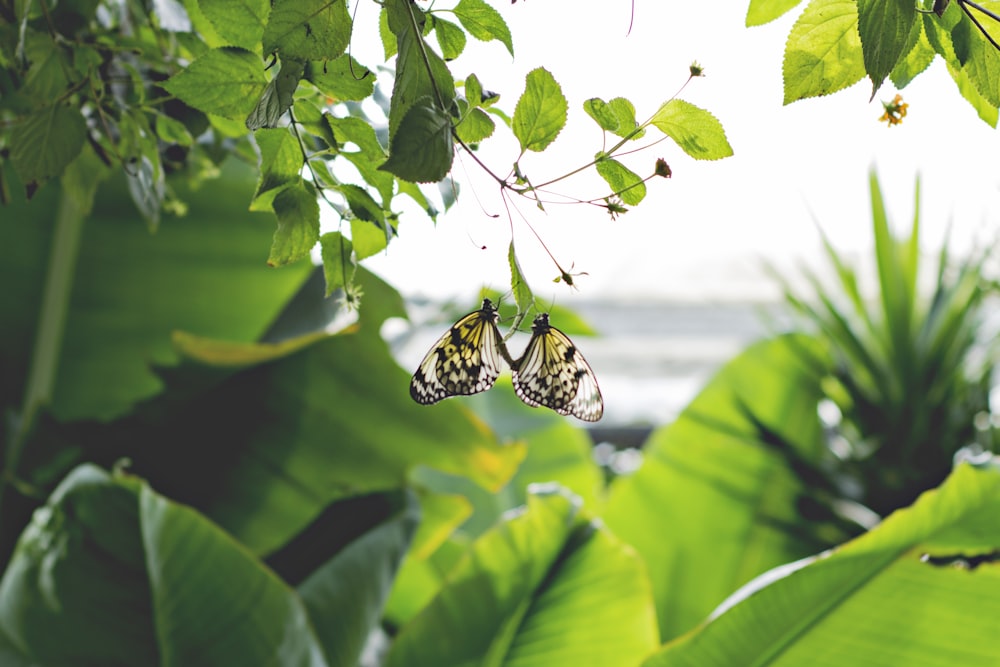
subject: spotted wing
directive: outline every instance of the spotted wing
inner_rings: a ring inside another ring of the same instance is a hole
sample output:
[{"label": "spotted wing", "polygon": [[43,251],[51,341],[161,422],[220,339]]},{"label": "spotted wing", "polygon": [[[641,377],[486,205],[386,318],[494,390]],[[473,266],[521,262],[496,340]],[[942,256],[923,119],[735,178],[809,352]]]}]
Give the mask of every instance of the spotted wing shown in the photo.
[{"label": "spotted wing", "polygon": [[558,330],[549,326],[546,319],[541,328],[537,324],[523,356],[515,364],[513,375],[513,384],[516,394],[531,407],[544,406],[564,415],[571,415],[585,421],[597,421],[603,416],[603,401],[595,374],[585,359],[569,338]]},{"label": "spotted wing", "polygon": [[500,372],[500,348],[503,344],[496,323],[496,311],[488,301],[484,301],[483,308],[460,319],[442,336],[426,355],[412,378],[410,386],[411,397],[417,402],[423,404],[432,404],[450,396],[476,394],[492,387]]}]

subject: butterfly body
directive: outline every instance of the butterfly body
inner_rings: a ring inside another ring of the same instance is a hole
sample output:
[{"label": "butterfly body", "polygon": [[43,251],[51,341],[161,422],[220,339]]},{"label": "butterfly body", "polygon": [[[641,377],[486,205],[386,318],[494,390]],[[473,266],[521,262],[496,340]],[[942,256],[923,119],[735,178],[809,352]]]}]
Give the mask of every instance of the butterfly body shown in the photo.
[{"label": "butterfly body", "polygon": [[498,315],[495,307],[489,299],[484,299],[481,309],[459,319],[437,342],[426,355],[412,378],[410,386],[411,397],[417,402],[423,404],[432,404],[451,396],[476,394],[491,388],[500,372],[501,350],[505,351],[497,325]]},{"label": "butterfly body", "polygon": [[603,416],[603,401],[597,381],[592,369],[577,348],[565,334],[550,325],[547,312],[536,317],[532,327],[532,336],[522,357],[513,363],[513,383],[516,394],[531,407],[545,406],[563,415],[571,415],[585,421],[597,421]]}]

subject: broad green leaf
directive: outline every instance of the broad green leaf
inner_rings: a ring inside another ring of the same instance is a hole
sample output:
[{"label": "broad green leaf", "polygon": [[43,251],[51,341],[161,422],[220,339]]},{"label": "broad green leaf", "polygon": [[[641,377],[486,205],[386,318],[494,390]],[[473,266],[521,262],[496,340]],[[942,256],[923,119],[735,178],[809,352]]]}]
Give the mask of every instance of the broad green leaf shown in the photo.
[{"label": "broad green leaf", "polygon": [[722,368],[673,423],[655,430],[643,448],[643,464],[635,474],[614,480],[604,516],[613,532],[636,548],[645,561],[652,580],[662,639],[675,639],[704,620],[710,611],[740,586],[767,569],[819,551],[842,538],[844,533],[819,521],[810,524],[799,512],[799,502],[809,498],[810,490],[799,478],[823,455],[824,440],[815,408],[822,394],[813,370],[805,366],[802,355],[816,353],[810,338],[785,336],[754,344]]},{"label": "broad green leaf", "polygon": [[355,253],[358,260],[362,260],[385,250],[387,246],[386,232],[376,223],[360,219],[354,217],[351,221],[351,236]]},{"label": "broad green leaf", "polygon": [[231,2],[231,0],[198,0],[198,6],[220,36],[231,44],[255,52],[260,46],[270,7],[268,0],[246,0],[239,2]]},{"label": "broad green leaf", "polygon": [[405,180],[418,183],[441,181],[449,172],[454,158],[454,147],[451,134],[451,118],[435,106],[430,98],[425,98],[409,108],[391,141],[389,157],[379,168]]},{"label": "broad green leaf", "polygon": [[608,532],[580,515],[575,501],[564,492],[541,488],[529,496],[525,511],[512,516],[481,537],[450,574],[442,592],[397,635],[387,660],[388,667],[435,665],[443,667],[484,663],[498,665],[541,664],[574,664],[580,667],[635,664],[658,643],[645,572],[633,553]]},{"label": "broad green leaf", "polygon": [[862,45],[863,59],[867,73],[873,84],[872,98],[905,53],[911,31],[917,19],[914,3],[909,0],[858,0],[857,6],[858,20],[858,29]]},{"label": "broad green leaf", "polygon": [[634,105],[626,98],[618,97],[610,100],[608,103],[609,108],[616,116],[618,120],[618,129],[613,133],[624,138],[627,137],[633,140],[643,137],[645,133],[645,129],[640,129],[636,120]]},{"label": "broad green leaf", "polygon": [[326,296],[330,296],[335,290],[343,288],[354,280],[355,267],[352,257],[353,247],[351,241],[338,232],[329,232],[320,236],[321,250],[326,287]]},{"label": "broad green leaf", "polygon": [[995,555],[1000,536],[1000,475],[995,462],[979,468],[961,464],[940,488],[923,494],[914,505],[891,515],[876,528],[833,551],[772,571],[733,596],[707,625],[668,646],[644,663],[645,667],[689,666],[708,667],[738,664],[785,666],[808,664],[823,667],[848,664],[895,665],[992,665],[1000,661],[1000,648],[991,633],[1000,610],[1000,582],[993,557],[978,566],[969,564],[978,556]]},{"label": "broad green leaf", "polygon": [[[965,68],[970,81],[986,101],[994,107],[1000,106],[1000,52],[983,38],[977,30],[975,39],[971,41],[971,49],[968,61]],[[1000,33],[996,36],[1000,39]]]},{"label": "broad green leaf", "polygon": [[[227,535],[191,509],[171,502],[138,480],[118,474],[112,476],[90,465],[75,469],[58,488],[22,536],[17,550],[0,584],[0,631],[21,654],[40,664],[78,664],[237,665],[279,663],[321,667],[325,665],[301,600],[279,579]],[[52,632],[58,633],[60,642],[51,642]]]},{"label": "broad green leaf", "polygon": [[696,159],[714,160],[731,156],[733,152],[721,124],[711,113],[680,99],[675,98],[663,104],[652,118],[651,123],[675,141],[687,154]]},{"label": "broad green leaf", "polygon": [[516,104],[512,125],[513,132],[520,142],[522,153],[527,150],[542,151],[555,139],[566,123],[568,105],[559,85],[551,74],[543,68],[538,68],[528,73],[524,92]]},{"label": "broad green leaf", "polygon": [[481,106],[484,102],[482,85],[478,78],[475,74],[470,74],[464,81],[465,96],[470,105],[474,107]]},{"label": "broad green leaf", "polygon": [[64,49],[47,33],[26,29],[24,33],[24,56],[29,64],[24,76],[21,93],[31,98],[39,107],[49,105],[63,93],[71,82],[67,79],[68,65]]},{"label": "broad green leaf", "polygon": [[388,519],[351,542],[332,559],[318,569],[297,588],[307,610],[311,624],[322,644],[329,665],[356,665],[372,631],[380,626],[383,610],[399,566],[421,519],[421,513],[413,494],[406,494],[404,505]]},{"label": "broad green leaf", "polygon": [[372,126],[360,118],[354,117],[338,118],[329,115],[327,119],[339,144],[352,143],[358,147],[357,151],[341,149],[339,154],[351,162],[358,170],[365,180],[377,188],[382,198],[383,206],[387,207],[393,195],[394,179],[391,174],[378,170],[378,166],[385,162],[386,152],[380,143]]},{"label": "broad green leaf", "polygon": [[487,41],[495,39],[504,44],[510,54],[514,55],[512,39],[510,31],[502,16],[490,5],[483,0],[460,0],[454,9],[455,14],[468,32],[476,38],[483,41]]},{"label": "broad green leaf", "polygon": [[[295,100],[292,108],[292,112],[297,123],[310,134],[319,139],[331,149],[337,149],[339,145],[329,122],[330,115],[326,113],[312,100],[300,98]],[[323,162],[322,158],[314,158],[309,161],[314,164],[318,162]],[[328,169],[324,170],[329,173]]]},{"label": "broad green leaf", "polygon": [[859,81],[866,73],[860,38],[858,34],[858,6],[856,0],[812,0],[792,28],[786,43],[783,63],[784,97],[785,104],[805,98],[826,95],[843,89]]},{"label": "broad green leaf", "polygon": [[917,33],[917,39],[906,56],[901,59],[890,74],[890,78],[894,86],[898,89],[903,89],[919,74],[927,69],[933,60],[936,54],[925,33],[923,21],[916,21],[913,31]]},{"label": "broad green leaf", "polygon": [[803,0],[750,0],[745,23],[747,27],[763,25],[781,16],[785,13],[799,4]]},{"label": "broad green leaf", "polygon": [[277,52],[279,56],[303,61],[316,60],[331,60],[343,53],[350,41],[352,30],[352,21],[345,0],[274,0],[262,38],[263,52],[268,55]]},{"label": "broad green leaf", "polygon": [[634,206],[640,203],[646,194],[646,186],[642,178],[616,160],[608,158],[597,161],[596,166],[597,171],[612,189],[612,193],[618,195],[625,204]]},{"label": "broad green leaf", "polygon": [[445,61],[453,60],[459,56],[463,51],[467,42],[465,32],[458,26],[439,17],[435,16],[433,20],[434,31],[441,49],[441,54]]},{"label": "broad green leaf", "polygon": [[620,122],[618,117],[605,101],[599,98],[592,98],[585,101],[583,106],[585,111],[604,131],[615,132],[619,129]]},{"label": "broad green leaf", "polygon": [[273,129],[266,128],[255,131],[254,137],[260,151],[259,180],[250,209],[256,211],[270,211],[275,197],[279,192],[292,185],[300,182],[303,164],[302,151],[294,134],[288,129]]},{"label": "broad green leaf", "polygon": [[60,175],[68,164],[81,152],[86,136],[86,123],[78,110],[59,104],[54,104],[36,112],[16,124],[16,129],[10,135],[9,141],[10,159],[30,197],[36,189],[50,179]]},{"label": "broad green leaf", "polygon": [[427,19],[417,5],[407,0],[386,0],[388,27],[396,37],[398,55],[389,114],[390,139],[395,139],[400,124],[407,116],[411,107],[426,96],[437,109],[436,113],[443,115],[455,97],[454,81],[450,71],[445,63],[423,38],[423,29]]},{"label": "broad green leaf", "polygon": [[997,106],[993,105],[980,94],[978,88],[971,82],[965,69],[957,70],[948,65],[948,70],[962,95],[973,107],[981,119],[992,127],[996,128],[998,123],[998,111]]},{"label": "broad green leaf", "polygon": [[463,116],[461,120],[455,128],[455,130],[461,140],[468,144],[475,144],[480,142],[491,136],[495,130],[495,123],[486,112],[479,108],[472,108],[468,113]]},{"label": "broad green leaf", "polygon": [[385,213],[367,190],[359,186],[351,184],[341,184],[336,187],[345,198],[355,219],[371,223],[379,232],[382,237],[382,247],[384,248],[386,243],[391,236],[391,229],[387,235]]},{"label": "broad green leaf", "polygon": [[[164,384],[149,365],[170,367],[179,361],[171,341],[171,331],[178,329],[231,340],[256,340],[307,275],[309,266],[289,267],[279,272],[267,269],[262,258],[274,229],[273,216],[246,212],[253,187],[252,170],[232,160],[224,165],[221,176],[192,191],[182,178],[170,183],[179,198],[188,204],[187,216],[168,219],[152,237],[130,204],[122,176],[101,186],[82,237],[66,328],[51,410],[60,421],[83,419],[107,420],[129,412],[136,402],[159,394]],[[21,387],[25,360],[30,358],[42,283],[38,268],[46,266],[55,210],[14,201],[4,211],[25,224],[0,226],[0,244],[19,250],[0,266],[0,279],[13,288],[2,291],[2,312],[9,314],[0,330],[0,352],[4,381]],[[60,197],[45,197],[44,201],[58,202]]]},{"label": "broad green leaf", "polygon": [[255,106],[246,119],[246,127],[252,131],[264,128],[277,128],[280,119],[292,105],[295,92],[304,73],[305,67],[305,62],[284,58],[281,63],[279,72],[266,86]]},{"label": "broad green leaf", "polygon": [[282,266],[306,257],[319,239],[319,208],[314,187],[305,181],[299,181],[280,191],[274,198],[273,209],[277,217],[277,225],[267,262],[268,266]]},{"label": "broad green leaf", "polygon": [[383,5],[379,15],[379,34],[383,47],[384,57],[386,61],[390,60],[397,52],[397,42],[395,36],[389,27],[388,18],[388,12]]},{"label": "broad green leaf", "polygon": [[350,55],[345,54],[331,60],[322,62],[316,61],[309,63],[305,75],[306,79],[313,83],[319,91],[337,101],[361,101],[371,96],[374,90],[375,76],[370,70],[360,64]]},{"label": "broad green leaf", "polygon": [[171,143],[183,146],[190,146],[193,142],[193,138],[184,123],[167,115],[158,113],[155,118],[155,125],[157,137],[166,143]]},{"label": "broad green leaf", "polygon": [[225,118],[243,121],[252,110],[268,84],[260,57],[252,52],[237,47],[224,47],[212,50],[199,57],[186,68],[163,83],[162,87],[188,105],[206,113],[216,114]]}]

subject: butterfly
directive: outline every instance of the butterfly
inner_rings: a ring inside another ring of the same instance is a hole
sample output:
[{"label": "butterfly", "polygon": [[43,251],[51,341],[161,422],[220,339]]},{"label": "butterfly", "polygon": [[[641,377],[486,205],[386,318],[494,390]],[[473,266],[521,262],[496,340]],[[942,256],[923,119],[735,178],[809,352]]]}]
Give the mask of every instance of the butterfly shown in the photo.
[{"label": "butterfly", "polygon": [[563,415],[571,415],[585,421],[597,421],[603,416],[603,401],[595,374],[575,345],[565,334],[550,325],[547,312],[535,317],[532,328],[532,335],[522,357],[511,364],[513,371],[513,386],[518,397],[529,406],[536,407],[543,405]]},{"label": "butterfly", "polygon": [[498,320],[497,309],[489,299],[485,298],[480,309],[462,317],[440,338],[426,355],[412,378],[410,385],[410,395],[417,403],[429,405],[451,396],[476,394],[490,389],[499,375],[501,367],[501,358],[510,359],[496,324]]}]

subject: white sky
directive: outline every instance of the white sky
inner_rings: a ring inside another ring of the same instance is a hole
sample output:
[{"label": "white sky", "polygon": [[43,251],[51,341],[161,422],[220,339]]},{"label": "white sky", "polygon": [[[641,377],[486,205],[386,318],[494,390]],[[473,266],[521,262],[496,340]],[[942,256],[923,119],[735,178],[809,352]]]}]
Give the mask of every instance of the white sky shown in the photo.
[{"label": "white sky", "polygon": [[[578,279],[579,293],[549,281],[559,274],[523,221],[515,213],[514,238],[526,277],[538,296],[570,305],[579,298],[737,298],[759,295],[758,258],[763,255],[782,262],[816,255],[819,243],[811,211],[840,249],[861,250],[871,246],[867,171],[877,166],[890,214],[897,226],[909,228],[916,174],[922,175],[923,245],[934,248],[952,219],[954,246],[990,239],[1000,220],[1000,182],[997,132],[981,121],[961,97],[940,59],[902,92],[910,112],[902,125],[890,128],[876,120],[896,91],[888,83],[869,104],[870,81],[832,95],[782,106],[781,62],[785,38],[801,8],[764,27],[744,28],[746,3],[636,1],[634,27],[627,37],[630,2],[521,0],[514,4],[492,2],[512,28],[516,58],[513,63],[501,43],[472,41],[451,69],[459,79],[474,71],[487,89],[502,93],[500,106],[512,114],[527,72],[541,65],[554,74],[570,104],[568,127],[545,153],[526,155],[521,168],[536,184],[583,164],[602,148],[602,133],[581,108],[586,98],[626,96],[635,104],[640,120],[647,118],[685,82],[690,61],[701,62],[708,77],[694,80],[680,97],[713,113],[722,123],[736,155],[717,162],[692,161],[670,140],[623,160],[639,174],[650,173],[654,159],[663,156],[674,170],[672,180],[651,180],[646,200],[614,222],[598,209],[584,205],[550,206],[545,214],[525,200],[517,204],[565,269],[589,272]],[[511,232],[497,190],[468,156],[462,156],[453,173],[463,186],[460,202],[434,224],[419,213],[405,215],[398,236],[385,254],[364,262],[406,294],[436,297],[470,296],[484,284],[503,291],[510,286],[506,255]],[[497,173],[506,174],[518,151],[516,140],[501,126],[478,154]],[[561,191],[589,197],[606,194],[609,188],[595,175],[569,181]],[[365,22],[376,18],[370,4],[361,3],[355,35],[372,35]],[[353,52],[366,66],[378,63],[355,43]],[[661,135],[652,127],[642,145]]]}]

